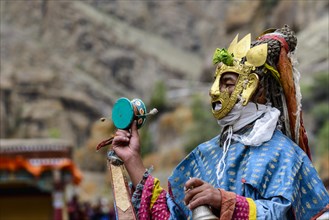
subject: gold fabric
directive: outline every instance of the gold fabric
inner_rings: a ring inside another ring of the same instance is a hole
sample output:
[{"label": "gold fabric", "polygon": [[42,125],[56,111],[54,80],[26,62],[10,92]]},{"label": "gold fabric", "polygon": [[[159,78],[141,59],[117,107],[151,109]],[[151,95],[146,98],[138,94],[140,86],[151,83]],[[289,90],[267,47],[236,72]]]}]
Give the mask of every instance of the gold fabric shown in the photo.
[{"label": "gold fabric", "polygon": [[109,163],[109,166],[111,175],[112,187],[114,194],[115,200],[115,204],[117,208],[117,213],[119,220],[136,220],[136,217],[130,199],[130,195],[128,191],[127,186],[124,175],[123,174],[122,166],[116,166]]}]

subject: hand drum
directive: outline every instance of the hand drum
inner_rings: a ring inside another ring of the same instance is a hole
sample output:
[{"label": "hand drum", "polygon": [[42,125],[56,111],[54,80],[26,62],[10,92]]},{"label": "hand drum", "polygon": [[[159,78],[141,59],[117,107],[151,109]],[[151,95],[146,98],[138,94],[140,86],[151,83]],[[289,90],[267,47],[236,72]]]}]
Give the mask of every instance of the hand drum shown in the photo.
[{"label": "hand drum", "polygon": [[133,121],[137,119],[137,127],[138,129],[142,127],[146,119],[147,112],[145,104],[141,100],[136,98],[130,101],[129,99],[122,97],[117,100],[113,107],[112,112],[112,120],[116,128],[125,130],[130,128]]}]

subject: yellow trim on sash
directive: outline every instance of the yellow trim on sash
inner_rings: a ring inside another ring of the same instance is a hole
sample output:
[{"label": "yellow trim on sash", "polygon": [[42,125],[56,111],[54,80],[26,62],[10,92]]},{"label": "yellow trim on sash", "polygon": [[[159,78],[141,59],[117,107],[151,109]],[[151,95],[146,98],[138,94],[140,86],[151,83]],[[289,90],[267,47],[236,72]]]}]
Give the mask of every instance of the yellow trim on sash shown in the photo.
[{"label": "yellow trim on sash", "polygon": [[154,179],[154,184],[152,196],[150,205],[150,209],[152,209],[153,206],[159,196],[163,190],[164,189],[160,186],[160,182],[159,179],[155,178]]},{"label": "yellow trim on sash", "polygon": [[257,214],[256,205],[254,201],[252,201],[254,200],[250,198],[246,198],[247,201],[249,205],[249,220],[256,220],[257,218]]}]

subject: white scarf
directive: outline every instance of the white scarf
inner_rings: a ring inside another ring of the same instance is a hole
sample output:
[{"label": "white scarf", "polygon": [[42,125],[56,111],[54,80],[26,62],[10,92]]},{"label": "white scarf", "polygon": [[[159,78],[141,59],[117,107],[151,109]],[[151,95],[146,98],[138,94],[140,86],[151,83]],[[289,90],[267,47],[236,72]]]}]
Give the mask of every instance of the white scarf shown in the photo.
[{"label": "white scarf", "polygon": [[[247,146],[259,146],[263,143],[271,139],[277,124],[278,119],[280,114],[279,110],[273,107],[260,104],[257,104],[250,102],[245,106],[242,106],[241,101],[234,106],[234,107],[228,115],[222,119],[218,120],[218,124],[222,127],[229,126],[228,131],[228,135],[224,143],[223,148],[223,155],[218,164],[217,169],[217,175],[218,181],[222,178],[225,167],[226,166],[225,161],[226,155],[231,143],[231,139],[238,141],[243,144]],[[245,126],[249,124],[256,120],[256,121],[250,133],[248,134],[234,134],[234,132],[239,130]],[[215,109],[220,109],[221,107],[219,104]]]},{"label": "white scarf", "polygon": [[[244,107],[241,103],[237,103],[232,110],[227,116],[220,120],[218,120],[218,124],[222,127],[228,126],[232,126],[233,132],[235,132],[239,130],[245,126],[256,120],[256,121],[251,132],[247,135],[241,134],[243,135],[233,134],[232,136],[234,139],[248,146],[259,146],[266,141],[270,140],[276,127],[280,112],[279,110],[273,107],[255,103],[250,102]],[[261,116],[264,114],[263,118]]]}]

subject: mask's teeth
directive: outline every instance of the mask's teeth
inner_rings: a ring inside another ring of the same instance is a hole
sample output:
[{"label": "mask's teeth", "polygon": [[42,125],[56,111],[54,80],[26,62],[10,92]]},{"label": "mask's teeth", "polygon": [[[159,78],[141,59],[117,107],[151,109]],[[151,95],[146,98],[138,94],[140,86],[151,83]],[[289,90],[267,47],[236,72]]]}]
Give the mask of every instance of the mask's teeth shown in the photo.
[{"label": "mask's teeth", "polygon": [[214,106],[213,107],[215,111],[220,110],[222,108],[222,104],[219,102],[217,102],[213,104]]}]

